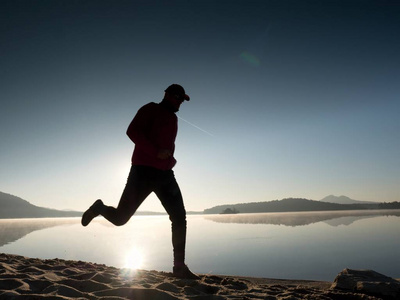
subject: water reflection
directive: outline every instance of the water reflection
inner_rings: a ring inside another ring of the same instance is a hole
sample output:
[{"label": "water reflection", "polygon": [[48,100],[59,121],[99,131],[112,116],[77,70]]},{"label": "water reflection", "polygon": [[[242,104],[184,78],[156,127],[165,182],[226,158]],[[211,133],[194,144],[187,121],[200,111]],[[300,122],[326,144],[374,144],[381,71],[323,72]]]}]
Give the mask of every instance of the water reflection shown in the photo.
[{"label": "water reflection", "polygon": [[71,224],[75,224],[79,222],[79,218],[38,218],[36,219],[4,219],[0,220],[0,247],[9,244],[18,240],[24,237],[32,232],[58,226]]},{"label": "water reflection", "polygon": [[[400,234],[398,229],[400,225],[400,210],[376,211],[351,211],[218,215],[204,215],[188,216],[188,227],[187,260],[193,270],[199,273],[220,274],[274,278],[332,280],[343,268],[372,269],[388,276],[398,278],[400,261]],[[88,261],[126,269],[128,274],[138,268],[171,272],[172,250],[170,222],[167,216],[134,217],[126,226],[118,227],[112,226],[106,221],[100,218],[87,227],[81,227],[79,218],[67,219],[48,219],[0,220],[0,252],[47,259],[52,258]]]},{"label": "water reflection", "polygon": [[358,210],[356,211],[335,211],[301,212],[279,213],[268,213],[246,214],[216,215],[208,215],[204,217],[206,220],[210,220],[219,223],[253,224],[264,224],[281,225],[294,227],[307,225],[320,222],[324,222],[331,226],[338,226],[343,225],[347,226],[361,219],[372,218],[380,216],[393,216],[400,217],[400,210]]}]

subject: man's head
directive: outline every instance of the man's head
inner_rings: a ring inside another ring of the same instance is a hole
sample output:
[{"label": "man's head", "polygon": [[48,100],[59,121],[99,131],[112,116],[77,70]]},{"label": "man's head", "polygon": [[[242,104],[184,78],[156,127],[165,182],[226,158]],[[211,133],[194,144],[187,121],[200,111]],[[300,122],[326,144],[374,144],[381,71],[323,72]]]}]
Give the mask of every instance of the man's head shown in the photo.
[{"label": "man's head", "polygon": [[188,101],[191,99],[190,98],[186,93],[184,89],[181,85],[176,84],[172,84],[165,90],[165,94],[164,99],[168,101],[176,110],[179,110],[180,105],[184,102],[184,100]]}]

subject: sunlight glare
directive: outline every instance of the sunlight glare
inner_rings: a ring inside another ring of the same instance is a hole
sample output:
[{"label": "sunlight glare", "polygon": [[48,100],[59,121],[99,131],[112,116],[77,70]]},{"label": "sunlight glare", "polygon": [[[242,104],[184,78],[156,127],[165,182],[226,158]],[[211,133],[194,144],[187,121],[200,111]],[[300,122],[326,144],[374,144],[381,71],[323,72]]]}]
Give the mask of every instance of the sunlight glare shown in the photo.
[{"label": "sunlight glare", "polygon": [[126,253],[124,263],[123,268],[134,270],[136,270],[142,268],[144,259],[143,253],[137,249],[133,248],[131,250]]}]

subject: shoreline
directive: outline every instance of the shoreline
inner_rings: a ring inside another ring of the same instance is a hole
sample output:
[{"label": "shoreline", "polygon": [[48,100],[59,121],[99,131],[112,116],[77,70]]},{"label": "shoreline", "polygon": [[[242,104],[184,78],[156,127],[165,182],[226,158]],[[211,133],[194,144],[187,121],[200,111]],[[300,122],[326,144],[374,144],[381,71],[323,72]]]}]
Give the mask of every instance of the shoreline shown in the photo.
[{"label": "shoreline", "polygon": [[96,299],[149,299],[153,300],[162,299],[178,300],[185,299],[210,300],[239,299],[266,299],[270,300],[291,299],[358,299],[377,300],[382,298],[364,294],[340,290],[332,288],[332,282],[305,280],[295,280],[281,279],[199,274],[201,280],[190,280],[173,278],[171,273],[155,271],[122,269],[89,262],[58,259],[41,259],[0,253],[0,299]]}]

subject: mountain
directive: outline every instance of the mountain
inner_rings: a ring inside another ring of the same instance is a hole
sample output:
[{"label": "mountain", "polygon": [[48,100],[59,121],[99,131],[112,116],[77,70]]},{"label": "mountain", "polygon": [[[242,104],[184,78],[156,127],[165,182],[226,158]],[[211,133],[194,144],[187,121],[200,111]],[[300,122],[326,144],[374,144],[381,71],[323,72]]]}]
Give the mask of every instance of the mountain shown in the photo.
[{"label": "mountain", "polygon": [[300,198],[288,198],[286,199],[264,202],[244,203],[240,204],[228,205],[222,205],[218,206],[208,209],[204,210],[204,214],[218,214],[224,211],[229,208],[243,213],[276,212],[308,211],[322,211],[339,210],[366,209],[360,204],[356,204],[346,205],[334,203],[330,203]]},{"label": "mountain", "polygon": [[40,207],[33,205],[27,201],[15,196],[1,192],[0,193],[0,219],[11,218],[34,218],[57,217],[77,217],[82,215],[82,212],[70,211],[64,211],[46,208]]},{"label": "mountain", "polygon": [[341,204],[376,204],[378,203],[374,202],[354,200],[346,196],[338,196],[330,195],[320,200],[321,202],[325,202]]},{"label": "mountain", "polygon": [[204,210],[204,214],[219,214],[229,209],[238,211],[240,213],[251,213],[274,212],[290,212],[313,211],[321,211],[344,210],[379,209],[379,204],[371,204],[369,203],[365,204],[361,203],[349,204],[345,204],[331,203],[318,201],[299,198],[290,198],[286,199],[264,202],[258,202],[227,205],[223,205],[217,206]]}]

